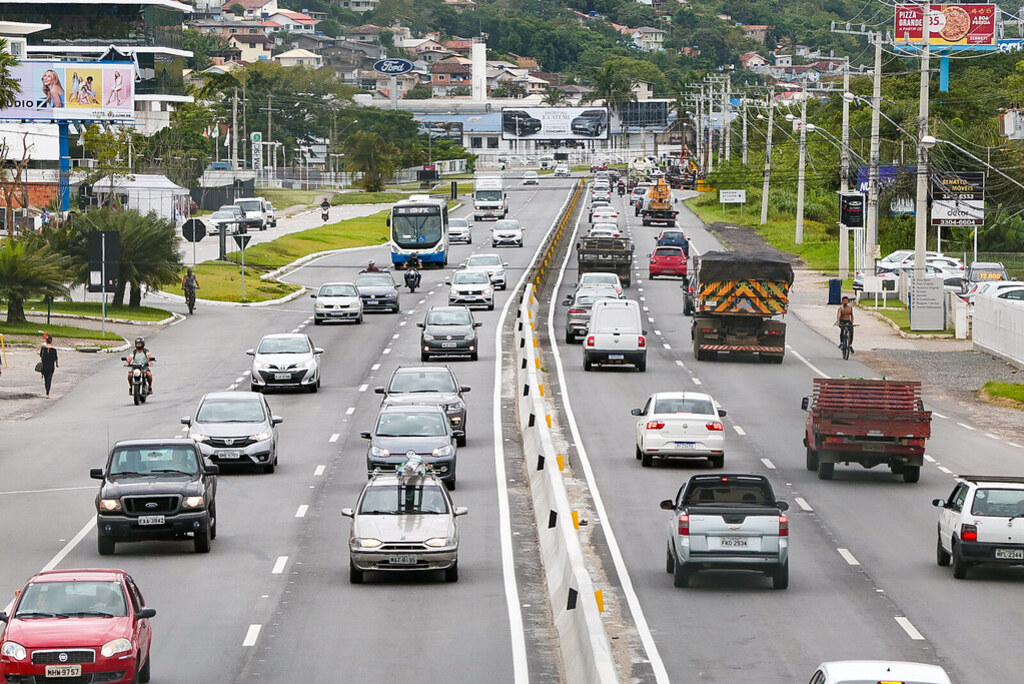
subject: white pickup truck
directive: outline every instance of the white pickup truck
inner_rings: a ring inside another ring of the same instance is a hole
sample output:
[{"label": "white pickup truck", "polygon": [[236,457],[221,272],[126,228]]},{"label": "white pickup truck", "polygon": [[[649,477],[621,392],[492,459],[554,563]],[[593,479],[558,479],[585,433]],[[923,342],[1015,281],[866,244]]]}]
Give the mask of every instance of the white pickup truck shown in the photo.
[{"label": "white pickup truck", "polygon": [[661,509],[674,512],[668,524],[666,572],[673,574],[675,587],[685,587],[689,585],[691,575],[698,570],[717,569],[743,569],[760,571],[772,577],[774,589],[787,589],[789,582],[788,556],[789,522],[784,512],[789,509],[787,503],[776,499],[770,483],[764,476],[748,474],[693,475],[679,490],[675,498],[661,501]]},{"label": "white pickup truck", "polygon": [[965,579],[969,566],[979,564],[1024,565],[1024,478],[1018,477],[961,475],[948,500],[934,499],[932,504],[942,509],[939,517],[936,559],[939,566],[953,566],[953,578]]}]

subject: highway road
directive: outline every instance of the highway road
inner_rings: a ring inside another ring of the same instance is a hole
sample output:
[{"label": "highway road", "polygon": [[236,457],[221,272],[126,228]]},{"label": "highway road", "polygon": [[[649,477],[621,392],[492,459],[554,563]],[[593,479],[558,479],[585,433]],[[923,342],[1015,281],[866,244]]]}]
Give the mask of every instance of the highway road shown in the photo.
[{"label": "highway road", "polygon": [[[647,318],[649,355],[647,373],[612,368],[584,373],[580,344],[564,344],[564,308],[555,305],[547,342],[556,349],[558,382],[567,407],[559,421],[572,429],[574,467],[589,461],[604,509],[595,515],[613,530],[625,566],[618,579],[632,585],[656,646],[646,654],[676,682],[805,682],[819,662],[840,659],[897,659],[941,664],[959,682],[1016,680],[1022,660],[1016,646],[1024,621],[1015,599],[1024,578],[1021,569],[973,568],[969,580],[959,581],[934,563],[937,511],[929,501],[948,496],[959,473],[1020,474],[1024,451],[1007,435],[986,434],[957,416],[956,406],[931,405],[936,417],[920,484],[906,484],[883,468],[866,471],[858,466],[837,466],[834,481],[821,481],[804,467],[802,396],[808,395],[815,376],[871,377],[877,374],[854,360],[843,362],[833,340],[823,338],[792,315],[787,316],[789,352],[780,366],[739,358],[697,363],[677,279],[648,280],[646,264],[658,227],[642,227],[622,198],[614,198],[637,246],[634,284],[626,295],[639,300]],[[702,572],[687,589],[675,589],[664,567],[668,514],[657,507],[694,473],[710,468],[704,461],[674,462],[644,469],[634,457],[634,418],[629,413],[655,391],[709,391],[728,410],[726,472],[752,472],[769,476],[779,497],[790,502],[790,589],[774,591],[768,578],[749,572]],[[698,253],[722,247],[681,203],[680,223]],[[570,249],[558,293],[548,303],[564,300],[576,278],[575,259]],[[605,563],[611,568],[614,554],[605,548]]]}]

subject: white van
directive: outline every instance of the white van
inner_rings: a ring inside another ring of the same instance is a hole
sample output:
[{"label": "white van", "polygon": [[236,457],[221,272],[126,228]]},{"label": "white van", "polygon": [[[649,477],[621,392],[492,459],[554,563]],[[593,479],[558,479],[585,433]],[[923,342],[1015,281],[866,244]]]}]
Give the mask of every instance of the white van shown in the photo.
[{"label": "white van", "polygon": [[583,365],[585,371],[590,371],[594,364],[633,364],[641,373],[646,370],[647,347],[646,342],[646,332],[642,327],[642,318],[639,304],[633,300],[599,300],[593,304],[592,312],[583,346]]},{"label": "white van", "polygon": [[262,197],[250,197],[246,198],[237,198],[233,203],[242,209],[243,215],[243,225],[247,228],[256,228],[263,230],[272,225],[276,224],[276,217],[271,217],[270,203]]},{"label": "white van", "polygon": [[554,157],[550,155],[544,155],[539,157],[539,164],[541,169],[553,169],[556,165]]}]

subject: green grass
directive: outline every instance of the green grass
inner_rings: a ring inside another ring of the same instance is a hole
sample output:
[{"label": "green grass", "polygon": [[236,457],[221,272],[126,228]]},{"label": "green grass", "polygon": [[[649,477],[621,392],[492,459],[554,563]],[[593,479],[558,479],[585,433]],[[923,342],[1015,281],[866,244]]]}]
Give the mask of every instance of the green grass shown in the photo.
[{"label": "green grass", "polygon": [[296,205],[301,205],[305,206],[314,205],[318,205],[323,199],[325,195],[329,197],[332,191],[325,191],[301,190],[282,188],[263,188],[259,192],[278,209]]},{"label": "green grass", "polygon": [[0,335],[4,336],[5,343],[27,341],[41,343],[41,335],[38,331],[43,330],[54,337],[56,346],[61,346],[61,341],[69,339],[83,339],[122,342],[123,338],[109,331],[102,335],[100,330],[96,330],[64,325],[47,325],[30,321],[23,323],[14,323],[0,322]]},{"label": "green grass", "polygon": [[[242,281],[240,268],[237,264],[208,261],[196,265],[195,272],[201,286],[197,294],[200,299],[237,302],[242,301],[241,295]],[[264,281],[259,278],[267,269],[249,268],[248,263],[245,272],[245,301],[251,302],[277,299],[301,289],[297,286],[277,281]]]},{"label": "green grass", "polygon": [[[135,307],[123,306],[115,307],[108,304],[107,309],[107,318],[114,318],[141,321],[160,321],[168,318],[172,315],[169,311],[150,307]],[[101,302],[82,302],[54,301],[49,311],[54,314],[66,314],[88,316],[100,318],[102,306]],[[39,300],[25,302],[25,313],[38,313],[45,314],[47,309],[46,303]]]},{"label": "green grass", "polygon": [[411,193],[394,191],[370,192],[357,191],[359,192],[349,192],[336,194],[331,199],[331,205],[371,204],[378,203],[393,203],[403,199],[408,198]]},{"label": "green grass", "polygon": [[990,381],[985,383],[982,389],[983,394],[990,398],[994,397],[1007,399],[1021,404],[1021,408],[1024,408],[1024,384],[1016,383],[1009,383],[997,381]]},{"label": "green grass", "polygon": [[[890,300],[885,309],[880,308],[875,310],[873,307],[862,307],[884,316],[898,326],[901,331],[912,334],[929,335],[940,335],[953,334],[955,331],[951,328],[935,331],[928,331],[912,330],[910,324],[910,313],[903,303],[898,300]],[[861,303],[866,304],[867,300]]]}]

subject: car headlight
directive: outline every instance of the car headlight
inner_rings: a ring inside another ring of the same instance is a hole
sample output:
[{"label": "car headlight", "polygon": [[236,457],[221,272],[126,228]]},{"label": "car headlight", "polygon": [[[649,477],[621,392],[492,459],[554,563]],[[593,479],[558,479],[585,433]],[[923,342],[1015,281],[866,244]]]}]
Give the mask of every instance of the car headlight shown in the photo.
[{"label": "car headlight", "polygon": [[379,548],[382,544],[381,540],[370,538],[354,538],[353,541],[354,546],[361,548]]},{"label": "car headlight", "polygon": [[208,438],[207,436],[201,433],[195,432],[189,432],[189,438],[197,442],[205,442]]},{"label": "car headlight", "polygon": [[264,441],[269,440],[272,436],[272,432],[268,430],[263,432],[253,435],[252,439],[256,441]]},{"label": "car headlight", "polygon": [[270,369],[271,365],[270,363],[259,361],[254,361],[253,365],[256,369],[261,370],[265,370]]},{"label": "car headlight", "polygon": [[470,341],[475,340],[476,336],[475,332],[470,332],[465,335],[465,340]]},{"label": "car headlight", "polygon": [[437,448],[432,451],[432,455],[435,457],[445,457],[453,455],[453,447],[450,445],[446,445],[442,447]]},{"label": "car headlight", "polygon": [[389,450],[379,447],[375,446],[371,446],[370,451],[371,456],[381,458],[386,458],[390,456]]},{"label": "car headlight", "polygon": [[493,294],[493,290],[489,288],[485,288],[483,291],[483,294],[486,295],[491,295]]},{"label": "car headlight", "polygon": [[101,649],[101,654],[105,657],[110,657],[119,653],[130,652],[134,650],[130,641],[125,638],[118,638],[104,644]]},{"label": "car headlight", "polygon": [[422,335],[422,339],[425,341],[432,341],[434,340],[434,336],[432,334],[424,332]]},{"label": "car headlight", "polygon": [[319,310],[325,308],[325,304],[319,301],[318,301],[316,302],[315,303],[315,309]]},{"label": "car headlight", "polygon": [[118,499],[101,499],[99,503],[99,510],[106,512],[117,512],[122,510],[121,504]]},{"label": "car headlight", "polygon": [[18,643],[11,641],[5,641],[0,648],[0,656],[6,657],[16,661],[24,660],[27,656],[27,652],[24,646]]},{"label": "car headlight", "polygon": [[457,401],[450,403],[445,406],[446,410],[450,410],[455,411],[461,410],[464,408],[464,404],[461,400],[457,400]]},{"label": "car headlight", "polygon": [[196,509],[204,507],[204,497],[200,496],[185,497],[182,503],[183,508]]},{"label": "car headlight", "polygon": [[454,540],[451,538],[432,538],[425,541],[424,544],[429,547],[438,548],[454,545]]},{"label": "car headlight", "polygon": [[310,368],[313,364],[313,360],[309,358],[309,360],[297,362],[294,366],[294,368],[299,369],[306,369]]}]

